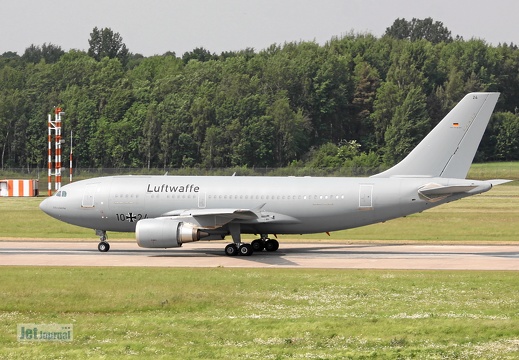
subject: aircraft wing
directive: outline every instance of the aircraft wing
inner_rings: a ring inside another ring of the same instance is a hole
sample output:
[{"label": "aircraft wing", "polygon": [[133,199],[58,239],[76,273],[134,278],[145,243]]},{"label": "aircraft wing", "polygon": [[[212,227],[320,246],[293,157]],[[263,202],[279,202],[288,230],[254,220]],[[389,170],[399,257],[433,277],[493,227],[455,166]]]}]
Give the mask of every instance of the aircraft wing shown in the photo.
[{"label": "aircraft wing", "polygon": [[257,218],[257,214],[253,210],[245,209],[232,209],[222,208],[220,209],[187,209],[171,211],[161,215],[162,216],[191,216],[195,217],[208,216],[224,216],[228,217],[232,219],[248,219]]},{"label": "aircraft wing", "polygon": [[293,224],[300,223],[299,219],[283,214],[260,210],[264,205],[254,209],[238,209],[230,208],[208,209],[192,209],[176,210],[162,214],[161,217],[168,217],[191,223],[195,223],[202,228],[211,229],[219,228],[231,222],[248,223],[246,224],[273,223]]},{"label": "aircraft wing", "polygon": [[252,210],[245,209],[219,208],[221,209],[191,209],[177,210],[162,214],[162,217],[168,217],[175,218],[192,223],[194,223],[203,228],[214,229],[219,228],[235,220],[243,221],[256,219],[260,216]]}]

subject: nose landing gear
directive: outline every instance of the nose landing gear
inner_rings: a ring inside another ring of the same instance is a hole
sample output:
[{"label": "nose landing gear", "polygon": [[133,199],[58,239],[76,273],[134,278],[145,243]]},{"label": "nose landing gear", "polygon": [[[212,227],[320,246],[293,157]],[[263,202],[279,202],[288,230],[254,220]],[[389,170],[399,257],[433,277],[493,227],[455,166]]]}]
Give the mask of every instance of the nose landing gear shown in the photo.
[{"label": "nose landing gear", "polygon": [[96,230],[96,235],[100,237],[100,242],[98,245],[98,250],[101,252],[105,252],[109,251],[110,247],[110,246],[107,240],[107,236],[106,231],[102,230]]}]

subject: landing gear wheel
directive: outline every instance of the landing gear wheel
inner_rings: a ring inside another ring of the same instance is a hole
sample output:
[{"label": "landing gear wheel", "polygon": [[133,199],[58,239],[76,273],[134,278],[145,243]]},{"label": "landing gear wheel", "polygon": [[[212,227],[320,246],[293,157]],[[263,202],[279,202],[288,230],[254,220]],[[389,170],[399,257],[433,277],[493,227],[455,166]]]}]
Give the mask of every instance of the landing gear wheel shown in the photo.
[{"label": "landing gear wheel", "polygon": [[252,255],[254,251],[252,245],[248,244],[243,244],[239,247],[239,251],[242,256],[250,256]]},{"label": "landing gear wheel", "polygon": [[233,243],[234,244],[228,244],[225,248],[225,254],[228,256],[234,256],[238,255],[238,250],[237,246]]},{"label": "landing gear wheel", "polygon": [[265,244],[265,241],[261,239],[257,239],[253,241],[252,241],[251,245],[253,249],[255,252],[259,252],[263,251],[265,247],[264,242]]},{"label": "landing gear wheel", "polygon": [[265,242],[265,250],[269,252],[273,252],[279,249],[279,243],[277,240],[273,239],[270,239]]},{"label": "landing gear wheel", "polygon": [[101,252],[105,252],[109,251],[110,247],[109,243],[105,241],[101,241],[98,245],[98,250]]}]

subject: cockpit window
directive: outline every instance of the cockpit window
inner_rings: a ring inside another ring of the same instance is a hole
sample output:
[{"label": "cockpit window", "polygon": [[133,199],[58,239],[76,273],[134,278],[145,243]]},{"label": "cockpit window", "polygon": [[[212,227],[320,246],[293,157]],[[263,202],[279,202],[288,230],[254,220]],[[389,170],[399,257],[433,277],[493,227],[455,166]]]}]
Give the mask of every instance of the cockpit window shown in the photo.
[{"label": "cockpit window", "polygon": [[55,196],[60,197],[65,197],[67,196],[67,192],[65,191],[58,191],[55,195]]}]

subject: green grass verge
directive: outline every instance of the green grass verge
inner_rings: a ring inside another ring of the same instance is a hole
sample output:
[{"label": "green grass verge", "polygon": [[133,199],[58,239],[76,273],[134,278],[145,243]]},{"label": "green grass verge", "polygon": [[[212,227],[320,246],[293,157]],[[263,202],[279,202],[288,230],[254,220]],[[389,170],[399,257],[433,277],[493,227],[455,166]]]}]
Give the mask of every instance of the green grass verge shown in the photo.
[{"label": "green grass verge", "polygon": [[[443,205],[420,214],[359,228],[335,232],[329,237],[325,234],[314,234],[299,236],[290,235],[280,236],[281,241],[295,239],[299,241],[307,240],[314,241],[373,241],[386,240],[406,242],[418,241],[441,242],[509,243],[518,241],[519,227],[519,186],[506,184],[498,186],[486,193]],[[97,240],[93,230],[65,224],[46,215],[37,207],[43,198],[0,198],[0,217],[2,224],[1,238],[21,238],[79,240]],[[134,240],[134,233],[109,233],[109,240],[127,239]]]},{"label": "green grass verge", "polygon": [[467,178],[472,179],[480,180],[493,179],[502,179],[519,180],[519,162],[494,162],[492,163],[476,163],[472,164],[468,174]]},{"label": "green grass verge", "polygon": [[[322,359],[397,359],[408,358],[431,359],[514,359],[519,357],[519,285],[516,272],[410,271],[249,269],[50,268],[2,267],[0,274],[0,359],[36,358],[100,358],[113,359],[132,355],[140,359],[274,359],[297,358]],[[74,323],[74,341],[60,343],[21,343],[16,340],[16,328],[18,323]]]}]

